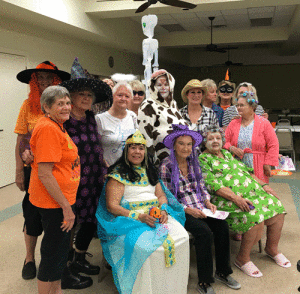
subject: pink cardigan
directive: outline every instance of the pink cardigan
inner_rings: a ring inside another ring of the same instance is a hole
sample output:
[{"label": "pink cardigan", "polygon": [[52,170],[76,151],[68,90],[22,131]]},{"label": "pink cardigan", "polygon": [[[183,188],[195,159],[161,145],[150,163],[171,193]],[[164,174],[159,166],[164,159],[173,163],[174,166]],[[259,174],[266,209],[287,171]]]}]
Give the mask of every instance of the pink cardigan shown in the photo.
[{"label": "pink cardigan", "polygon": [[[273,128],[268,120],[260,116],[255,115],[254,122],[253,132],[252,137],[252,146],[253,160],[254,174],[260,179],[267,183],[269,182],[269,178],[264,174],[263,166],[264,164],[274,166],[278,166],[279,144],[277,137]],[[225,134],[226,142],[224,148],[229,150],[230,147],[233,146],[237,147],[237,144],[240,131],[241,123],[241,118],[232,120],[226,129]]]}]

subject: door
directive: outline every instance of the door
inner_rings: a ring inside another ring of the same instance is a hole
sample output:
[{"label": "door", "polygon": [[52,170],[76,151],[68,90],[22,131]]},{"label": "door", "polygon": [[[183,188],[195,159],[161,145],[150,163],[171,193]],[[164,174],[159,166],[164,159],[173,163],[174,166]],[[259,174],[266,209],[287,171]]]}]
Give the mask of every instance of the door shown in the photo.
[{"label": "door", "polygon": [[15,148],[17,135],[14,132],[16,122],[20,108],[27,95],[27,85],[18,81],[16,78],[17,73],[26,68],[26,61],[24,56],[22,56],[5,53],[0,53],[0,131],[0,187],[2,187],[15,182]]}]

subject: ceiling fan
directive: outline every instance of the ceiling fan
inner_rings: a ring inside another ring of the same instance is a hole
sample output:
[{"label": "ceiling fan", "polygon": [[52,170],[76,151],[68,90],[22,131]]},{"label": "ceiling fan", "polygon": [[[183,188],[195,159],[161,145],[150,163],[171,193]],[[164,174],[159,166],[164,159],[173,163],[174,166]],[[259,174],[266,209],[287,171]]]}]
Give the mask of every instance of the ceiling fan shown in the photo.
[{"label": "ceiling fan", "polygon": [[222,64],[218,64],[217,66],[224,66],[229,67],[233,65],[234,66],[241,66],[244,64],[242,63],[235,63],[230,60],[230,49],[232,49],[228,46],[226,49],[228,54],[228,57],[226,62]]},{"label": "ceiling fan", "polygon": [[[135,12],[135,13],[139,13],[144,11],[145,10],[150,6],[159,2],[166,5],[183,8],[186,9],[192,9],[196,7],[197,5],[189,3],[184,1],[178,0],[146,0],[147,2],[141,5]],[[144,0],[133,0],[136,1],[146,1]]]},{"label": "ceiling fan", "polygon": [[226,53],[228,49],[236,49],[239,47],[235,47],[229,46],[225,48],[226,47],[220,47],[215,44],[213,44],[213,20],[216,18],[214,17],[208,17],[211,22],[211,27],[210,25],[211,31],[211,43],[206,46],[206,51],[213,52]]}]

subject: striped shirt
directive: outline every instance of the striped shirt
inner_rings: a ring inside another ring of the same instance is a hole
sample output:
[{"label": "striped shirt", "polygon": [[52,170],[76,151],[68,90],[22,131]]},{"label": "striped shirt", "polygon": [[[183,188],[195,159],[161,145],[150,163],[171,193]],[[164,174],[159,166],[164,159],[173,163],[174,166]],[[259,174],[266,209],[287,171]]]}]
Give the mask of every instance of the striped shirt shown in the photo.
[{"label": "striped shirt", "polygon": [[[239,115],[237,109],[235,105],[231,106],[225,110],[222,123],[223,125],[224,126],[228,126],[232,119],[237,116]],[[262,116],[264,114],[264,110],[262,106],[260,105],[258,105],[255,111],[255,114]]]}]

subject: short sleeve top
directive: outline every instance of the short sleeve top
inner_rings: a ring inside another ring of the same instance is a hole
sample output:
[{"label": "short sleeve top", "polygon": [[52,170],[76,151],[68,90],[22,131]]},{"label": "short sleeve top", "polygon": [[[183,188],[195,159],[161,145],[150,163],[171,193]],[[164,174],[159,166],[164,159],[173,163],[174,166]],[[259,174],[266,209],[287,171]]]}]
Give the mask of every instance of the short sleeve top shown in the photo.
[{"label": "short sleeve top", "polygon": [[30,184],[29,188],[30,202],[34,205],[41,208],[60,208],[59,204],[53,199],[39,178],[38,173],[38,164],[41,163],[53,162],[54,166],[52,172],[62,192],[70,204],[73,205],[76,200],[76,195],[80,180],[80,160],[78,154],[78,149],[66,131],[63,131],[63,126],[46,117],[42,117],[38,122],[34,129],[30,142],[31,149],[34,155],[34,161],[32,165]]}]

